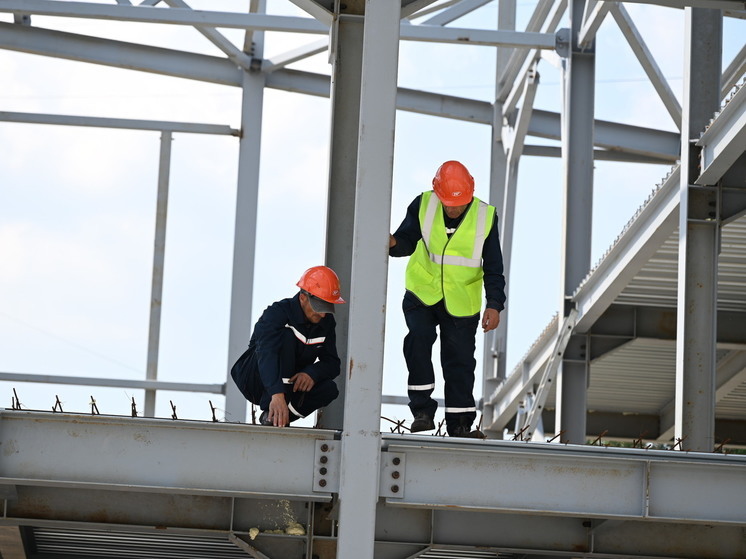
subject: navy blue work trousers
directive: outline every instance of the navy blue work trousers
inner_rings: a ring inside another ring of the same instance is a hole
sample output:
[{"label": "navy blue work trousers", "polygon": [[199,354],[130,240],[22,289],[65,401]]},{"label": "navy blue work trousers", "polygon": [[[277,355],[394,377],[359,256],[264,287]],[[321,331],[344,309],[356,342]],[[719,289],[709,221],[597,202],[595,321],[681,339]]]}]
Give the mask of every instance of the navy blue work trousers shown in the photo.
[{"label": "navy blue work trousers", "polygon": [[[304,369],[298,363],[299,354],[302,348],[292,331],[288,327],[283,334],[282,343],[278,355],[279,371],[284,383],[286,400],[290,409],[290,417],[291,421],[308,415],[332,402],[339,395],[339,390],[333,379],[320,379],[316,381],[312,389],[307,392],[293,392],[293,384],[288,383],[288,379]],[[265,389],[260,400],[260,406],[262,410],[268,410],[271,396]],[[252,372],[258,373],[255,356],[252,356],[251,362]]]},{"label": "navy blue work trousers", "polygon": [[476,409],[473,395],[476,361],[474,356],[476,347],[476,333],[479,321],[479,314],[467,317],[454,317],[447,312],[443,300],[432,306],[426,306],[410,294],[404,296],[403,309],[408,331],[404,340],[403,349],[408,371],[408,384],[409,406],[413,414],[424,412],[434,419],[438,404],[432,397],[435,381],[432,359],[432,347],[437,338],[437,327],[440,331],[440,357],[444,381],[445,417],[447,426],[462,424],[471,425],[476,417]]}]

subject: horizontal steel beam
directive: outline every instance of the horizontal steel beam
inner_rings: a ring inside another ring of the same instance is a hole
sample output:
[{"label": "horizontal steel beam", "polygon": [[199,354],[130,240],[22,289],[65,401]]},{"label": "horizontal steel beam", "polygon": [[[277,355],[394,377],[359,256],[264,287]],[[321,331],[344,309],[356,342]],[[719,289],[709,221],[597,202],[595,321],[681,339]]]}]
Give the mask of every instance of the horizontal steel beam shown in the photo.
[{"label": "horizontal steel beam", "polygon": [[240,131],[229,126],[195,123],[185,123],[166,121],[127,119],[80,116],[59,115],[0,111],[0,121],[37,124],[92,127],[160,131],[239,136]]},{"label": "horizontal steel beam", "polygon": [[295,428],[275,429],[251,425],[66,414],[6,410],[0,413],[0,484],[125,491],[242,497],[281,497],[310,500],[328,500],[332,495],[316,482],[315,457],[322,440],[329,449],[336,446],[334,431]]},{"label": "horizontal steel beam", "polygon": [[[52,16],[101,19],[149,23],[173,24],[297,33],[328,34],[330,25],[310,18],[196,10],[183,8],[164,9],[148,7],[98,4],[83,2],[61,2],[49,0],[0,0],[0,12]],[[401,29],[401,40],[492,46],[510,46],[549,49],[555,49],[555,38],[553,34],[475,29],[447,28],[437,25],[404,25]]]},{"label": "horizontal steel beam", "polygon": [[0,12],[52,16],[111,20],[150,23],[188,25],[298,33],[325,34],[329,33],[329,26],[314,19],[297,17],[250,13],[195,10],[186,8],[165,8],[101,4],[86,2],[61,2],[53,0],[0,0]]},{"label": "horizontal steel beam", "polygon": [[[627,338],[632,339],[637,337],[642,338],[664,340],[675,340],[677,332],[677,309],[673,307],[640,306],[613,304],[594,323],[589,333],[593,344],[594,338],[607,336]],[[717,342],[725,347],[734,346],[741,346],[746,347],[746,330],[742,327],[746,320],[746,313],[734,311],[719,310],[717,314],[716,330],[717,334]],[[599,357],[592,351],[591,360]]]},{"label": "horizontal steel beam", "polygon": [[0,372],[0,381],[42,383],[48,384],[111,387],[152,390],[162,390],[221,394],[225,394],[225,383],[219,384],[206,384],[173,382],[153,380],[120,379],[110,378],[52,375]]},{"label": "horizontal steel beam", "polygon": [[743,525],[743,504],[746,500],[746,456],[678,452],[500,441],[475,441],[431,443],[419,436],[400,437],[384,435],[386,450],[402,457],[404,474],[399,480],[399,490],[395,497],[386,498],[387,505],[398,506],[515,512],[593,518],[607,518]]},{"label": "horizontal steel beam", "polygon": [[[0,23],[0,48],[148,72],[233,86],[241,86],[241,72],[231,60],[215,57],[43,29]],[[596,146],[604,149],[669,160],[678,157],[679,136],[669,132],[597,120],[594,135]],[[399,88],[396,106],[401,110],[490,125],[492,124],[492,105],[488,102],[441,95],[408,89]],[[318,96],[329,97],[330,77],[325,75],[284,69],[267,73],[266,87]],[[534,109],[529,125],[527,135],[560,140],[560,114]]]},{"label": "horizontal steel beam", "polygon": [[46,29],[4,23],[0,23],[0,48],[21,52],[103,65],[131,70],[135,70],[232,86],[242,86],[242,71],[229,59],[162,48]]},{"label": "horizontal steel beam", "polygon": [[[603,120],[594,120],[594,146],[610,150],[617,150],[670,160],[678,159],[680,138],[676,133],[630,125],[626,125]],[[534,110],[528,134],[534,136],[560,140],[561,134],[560,114],[542,110]]]},{"label": "horizontal steel beam", "polygon": [[[673,164],[678,159],[678,155],[672,155],[665,157],[646,156],[619,150],[595,149],[593,156],[595,161],[608,161],[659,164]],[[531,145],[524,146],[522,155],[527,156],[532,156],[562,158],[561,147],[557,146]]]},{"label": "horizontal steel beam", "polygon": [[515,47],[546,49],[554,50],[556,45],[556,38],[554,34],[534,32],[529,32],[443,27],[436,25],[426,25],[402,25],[400,31],[400,39],[404,40],[450,44]]}]

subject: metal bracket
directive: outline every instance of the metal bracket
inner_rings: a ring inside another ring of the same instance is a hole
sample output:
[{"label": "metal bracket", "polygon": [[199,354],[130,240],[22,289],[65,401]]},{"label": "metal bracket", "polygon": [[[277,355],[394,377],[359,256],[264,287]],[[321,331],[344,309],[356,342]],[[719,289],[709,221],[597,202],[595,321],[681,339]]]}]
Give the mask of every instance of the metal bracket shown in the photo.
[{"label": "metal bracket", "polygon": [[340,462],[341,458],[340,441],[330,440],[317,440],[316,444],[314,460],[313,491],[321,493],[339,493]]},{"label": "metal bracket", "polygon": [[571,32],[569,28],[562,28],[555,33],[555,50],[559,56],[565,58],[569,58],[571,49]]},{"label": "metal bracket", "polygon": [[405,454],[393,452],[381,452],[381,473],[379,487],[379,492],[380,496],[388,498],[404,498],[405,464]]}]

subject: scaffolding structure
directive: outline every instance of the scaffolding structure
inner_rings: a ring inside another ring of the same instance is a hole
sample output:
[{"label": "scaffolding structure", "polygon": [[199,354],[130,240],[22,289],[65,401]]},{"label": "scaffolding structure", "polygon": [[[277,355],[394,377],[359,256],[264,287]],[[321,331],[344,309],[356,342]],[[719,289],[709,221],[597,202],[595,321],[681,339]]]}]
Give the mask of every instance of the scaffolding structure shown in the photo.
[{"label": "scaffolding structure", "polygon": [[[0,13],[13,14],[14,23],[0,23],[0,48],[234,86],[242,91],[240,126],[7,112],[0,113],[0,121],[161,131],[146,380],[0,373],[2,381],[129,387],[146,391],[144,417],[100,416],[93,401],[90,415],[22,410],[20,404],[0,413],[0,485],[4,500],[2,556],[35,559],[139,555],[156,557],[355,558],[469,557],[726,558],[746,556],[746,456],[719,452],[726,446],[746,446],[746,111],[746,44],[721,72],[723,18],[746,19],[744,1],[652,0],[647,3],[685,10],[685,76],[680,104],[621,1],[538,0],[526,29],[516,30],[516,0],[500,0],[496,29],[469,29],[451,25],[491,0],[292,0],[308,17],[267,15],[267,0],[250,0],[248,13],[193,10],[182,0],[103,3],[51,0],[0,0]],[[266,87],[331,99],[326,262],[350,288],[348,311],[337,314],[339,353],[345,368],[338,380],[341,394],[312,429],[269,429],[246,423],[246,401],[232,382],[205,384],[165,382],[157,377],[171,145],[175,133],[238,137],[238,174],[227,366],[241,354],[250,335],[257,230],[262,102]],[[520,157],[561,157],[564,205],[561,295],[556,316],[510,374],[506,369],[507,313],[484,345],[482,425],[486,441],[381,433],[382,378],[396,110],[480,123],[491,127],[490,201],[498,208],[506,269],[510,270]],[[605,18],[614,18],[680,134],[595,119],[595,35]],[[481,45],[496,49],[494,102],[482,102],[398,87],[399,41]],[[594,160],[669,164],[671,169],[596,266],[591,266]],[[216,57],[37,27],[36,16],[193,26],[225,55]],[[153,418],[157,390],[195,391],[225,396],[226,421],[196,422]],[[562,70],[562,113],[534,110],[540,59],[553,59]],[[264,59],[265,31],[328,36],[278,58]],[[330,77],[286,68],[294,62],[329,50]],[[245,30],[244,44],[238,48],[219,28]],[[612,448],[602,438],[632,441],[631,448]],[[559,145],[527,145],[530,136],[557,141]]]}]

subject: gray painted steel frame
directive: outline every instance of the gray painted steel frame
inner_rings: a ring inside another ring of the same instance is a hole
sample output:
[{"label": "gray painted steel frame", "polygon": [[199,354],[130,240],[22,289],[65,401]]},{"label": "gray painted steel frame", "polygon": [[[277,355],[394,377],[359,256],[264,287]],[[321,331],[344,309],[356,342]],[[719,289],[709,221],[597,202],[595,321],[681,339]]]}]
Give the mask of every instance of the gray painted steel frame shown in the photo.
[{"label": "gray painted steel frame", "polygon": [[675,433],[677,440],[688,439],[686,445],[694,450],[709,451],[714,447],[717,294],[718,254],[720,250],[720,226],[717,203],[718,188],[693,186],[699,173],[695,167],[699,160],[694,142],[720,104],[720,72],[722,52],[722,16],[718,10],[687,8],[685,12],[686,42],[683,109],[682,114],[679,232],[678,301],[676,379],[676,410]]},{"label": "gray painted steel frame", "polygon": [[[505,553],[599,557],[730,557],[744,555],[744,459],[733,457],[473,441],[455,442],[419,437],[380,437],[378,422],[380,395],[382,354],[369,346],[370,331],[382,332],[387,263],[384,245],[390,212],[393,115],[396,108],[492,125],[497,139],[502,116],[508,116],[515,139],[494,156],[493,176],[504,177],[503,212],[511,212],[510,187],[518,168],[502,168],[522,152],[525,134],[564,140],[568,194],[576,187],[589,196],[594,146],[673,161],[703,127],[704,115],[689,115],[692,99],[685,99],[683,136],[578,117],[581,95],[593,84],[592,55],[577,48],[577,31],[589,42],[608,8],[618,22],[629,23],[618,6],[599,2],[572,1],[573,47],[568,54],[571,89],[563,116],[532,110],[532,91],[527,75],[539,49],[551,49],[563,39],[553,28],[564,10],[563,2],[540,2],[525,34],[505,29],[490,32],[438,27],[484,3],[466,0],[420,26],[398,26],[399,7],[366,0],[363,45],[337,34],[331,54],[362,48],[358,67],[335,74],[339,86],[360,90],[360,105],[343,106],[332,96],[336,118],[348,118],[359,110],[359,123],[334,133],[358,139],[355,165],[330,172],[330,192],[355,174],[356,193],[338,212],[355,208],[352,247],[328,246],[329,258],[349,268],[350,310],[376,319],[374,325],[349,324],[349,363],[342,441],[336,431],[267,430],[251,426],[42,414],[0,414],[0,484],[4,485],[5,524],[150,530],[164,522],[181,533],[225,532],[245,537],[253,521],[280,518],[279,504],[287,500],[295,517],[304,517],[314,537],[269,536],[263,553],[287,556],[323,549],[327,556],[414,557],[427,550],[487,548]],[[254,247],[262,97],[265,86],[327,97],[330,93],[329,77],[281,69],[263,59],[261,30],[271,29],[318,34],[339,23],[338,2],[294,1],[320,20],[272,18],[258,13],[227,16],[189,11],[181,1],[169,0],[169,9],[88,4],[3,0],[0,10],[147,21],[150,13],[169,23],[199,26],[228,58],[209,57],[10,24],[0,24],[0,45],[4,48],[138,69],[243,87],[242,119],[229,359],[235,359],[248,339]],[[570,301],[581,309],[577,330],[587,341],[634,271],[673,232],[680,204],[686,225],[690,195],[675,189],[692,190],[691,155],[685,148],[682,171],[676,169],[628,237],[590,277],[587,250],[565,251],[567,265],[561,313]],[[396,88],[396,36],[402,39],[518,47],[498,75],[512,75],[497,88],[495,105]],[[518,379],[515,374],[486,398],[495,411],[488,429],[502,430],[514,413],[518,400],[539,373],[555,337],[551,324]],[[704,184],[720,180],[738,157],[738,137],[723,138],[701,138],[705,161]],[[560,396],[573,405],[571,439],[581,442],[585,434],[585,371],[573,390]],[[630,27],[625,32],[675,120],[677,109],[643,43]],[[689,422],[696,448],[712,449],[706,433],[715,417],[698,402]],[[743,380],[743,353],[734,349],[717,373],[721,392]],[[340,530],[315,536],[316,511],[338,497]],[[214,24],[259,31],[240,51],[211,29]],[[230,420],[244,421],[246,404],[228,381],[227,414]],[[589,231],[589,207],[582,207],[581,227],[566,236],[570,248]],[[684,259],[683,272],[692,275],[696,258],[708,250],[696,249]],[[700,388],[686,370],[681,387]],[[46,502],[49,516],[41,519],[34,503]],[[725,159],[712,157],[712,146],[724,147]],[[145,380],[141,386],[153,390],[166,384]],[[405,14],[431,2],[409,2]],[[686,8],[714,22],[714,13]],[[714,333],[705,350],[710,357],[715,353]],[[714,5],[670,0],[664,5]],[[715,264],[699,266],[701,273],[712,275]],[[263,12],[264,0],[255,0],[252,11]],[[726,75],[744,67],[734,59]],[[390,38],[382,48],[373,32]],[[739,2],[719,2],[717,6],[739,8]],[[246,471],[232,471],[226,464],[246,466]],[[711,298],[696,297],[699,304],[713,303]],[[263,517],[256,510],[263,507],[273,509]],[[729,112],[742,108],[742,96]],[[706,382],[716,375],[712,364]],[[333,148],[332,159],[345,153]],[[691,74],[699,66],[690,58]],[[240,547],[252,553],[245,539]]]},{"label": "gray painted steel frame", "polygon": [[344,422],[340,476],[340,507],[338,557],[372,558],[380,458],[380,426],[388,255],[388,241],[390,226],[398,59],[400,4],[366,0],[362,48],[362,63],[355,205],[355,220],[353,232],[350,316],[365,317],[365,320],[350,320],[348,344],[348,362],[344,368],[347,389],[344,395]]},{"label": "gray painted steel frame", "polygon": [[[382,436],[378,504],[373,507],[375,530],[370,548],[377,557],[406,558],[419,549],[489,549],[540,556],[582,552],[584,557],[736,557],[745,553],[742,516],[746,487],[741,481],[746,457],[537,443],[441,439],[433,436]],[[16,524],[61,529],[89,529],[148,534],[166,530],[170,534],[239,537],[268,557],[299,557],[306,549],[327,550],[335,535],[322,525],[342,475],[337,462],[341,452],[337,432],[311,429],[272,430],[249,425],[5,411],[0,413],[0,488],[4,502],[3,526]],[[309,528],[304,536],[268,533],[288,525],[289,518]],[[359,538],[352,554],[344,553],[340,557],[358,556],[364,544]],[[260,530],[258,538],[247,540],[253,526]]]}]

